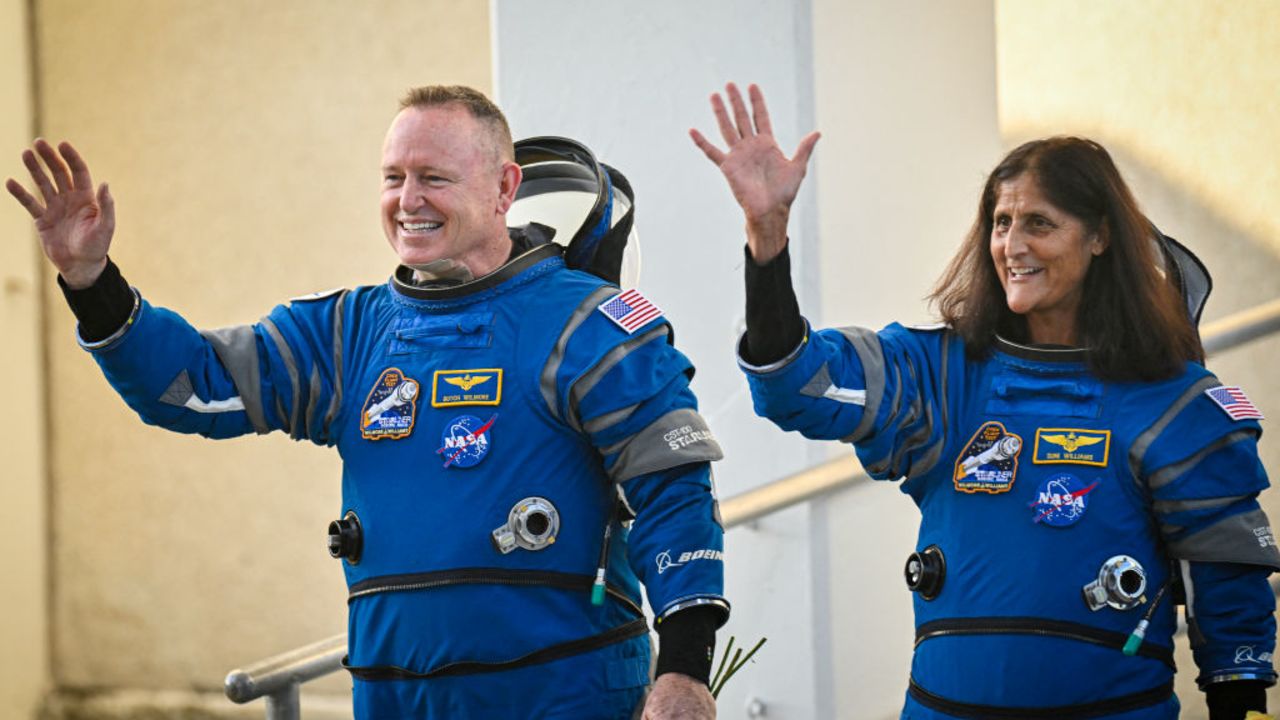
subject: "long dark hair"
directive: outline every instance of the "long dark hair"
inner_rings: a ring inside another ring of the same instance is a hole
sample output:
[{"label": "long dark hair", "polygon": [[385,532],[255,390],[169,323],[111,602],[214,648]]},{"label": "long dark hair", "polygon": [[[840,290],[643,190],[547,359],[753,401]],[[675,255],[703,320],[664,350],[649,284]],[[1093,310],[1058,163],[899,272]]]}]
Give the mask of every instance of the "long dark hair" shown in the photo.
[{"label": "long dark hair", "polygon": [[1141,211],[1107,151],[1095,141],[1073,137],[1054,137],[1025,143],[1008,154],[986,179],[973,227],[930,295],[942,318],[962,336],[970,353],[977,357],[988,355],[996,335],[1024,343],[1028,337],[1026,319],[1010,310],[991,257],[989,245],[994,219],[993,215],[1000,184],[1030,172],[1050,203],[1082,221],[1090,233],[1098,233],[1107,243],[1106,251],[1092,260],[1084,280],[1082,298],[1076,321],[1076,335],[1081,346],[1089,348],[1089,369],[1108,380],[1154,380],[1172,377],[1182,372],[1186,361],[1203,362],[1203,348],[1172,278],[1160,270],[1162,255],[1155,242],[1156,231]]}]

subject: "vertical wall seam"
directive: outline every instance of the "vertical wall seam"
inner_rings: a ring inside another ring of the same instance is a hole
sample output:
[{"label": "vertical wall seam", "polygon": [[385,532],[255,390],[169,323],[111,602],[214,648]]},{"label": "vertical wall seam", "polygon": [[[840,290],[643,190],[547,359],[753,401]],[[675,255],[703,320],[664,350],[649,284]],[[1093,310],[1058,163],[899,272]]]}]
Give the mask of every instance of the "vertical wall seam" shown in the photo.
[{"label": "vertical wall seam", "polygon": [[500,52],[499,43],[499,13],[498,0],[489,0],[489,9],[488,24],[490,44],[490,98],[501,107],[501,87],[499,83]]},{"label": "vertical wall seam", "polygon": [[[48,327],[48,300],[49,282],[41,253],[36,253],[34,280],[36,319],[35,325],[38,336],[38,374],[42,436],[43,526],[44,543],[43,552],[44,593],[45,678],[50,683],[49,692],[56,688],[55,638],[54,607],[56,586],[54,535],[53,429],[51,416],[52,394],[48,373],[51,357]],[[26,25],[28,61],[28,94],[31,110],[28,129],[32,138],[42,133],[45,116],[39,36],[39,0],[27,0]]]},{"label": "vertical wall seam", "polygon": [[[831,568],[830,498],[820,498],[810,505],[809,546],[812,638],[814,710],[816,717],[835,717],[834,676],[834,653]],[[797,220],[801,248],[797,287],[801,306],[810,318],[822,318],[819,222],[817,156],[815,152],[800,198],[801,204]],[[813,20],[814,1],[796,4],[794,29],[797,136],[797,141],[806,133],[815,129],[817,113]],[[826,458],[826,449],[810,442],[807,453],[810,466]]]}]

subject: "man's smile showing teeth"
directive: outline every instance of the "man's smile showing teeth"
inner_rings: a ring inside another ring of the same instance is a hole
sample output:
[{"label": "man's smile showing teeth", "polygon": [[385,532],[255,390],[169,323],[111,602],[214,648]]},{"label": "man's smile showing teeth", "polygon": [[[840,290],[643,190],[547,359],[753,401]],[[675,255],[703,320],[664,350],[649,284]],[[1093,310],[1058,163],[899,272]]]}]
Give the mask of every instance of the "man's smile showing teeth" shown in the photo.
[{"label": "man's smile showing teeth", "polygon": [[443,224],[439,222],[421,221],[417,222],[405,221],[401,221],[400,224],[403,229],[410,232],[424,232],[436,229]]}]

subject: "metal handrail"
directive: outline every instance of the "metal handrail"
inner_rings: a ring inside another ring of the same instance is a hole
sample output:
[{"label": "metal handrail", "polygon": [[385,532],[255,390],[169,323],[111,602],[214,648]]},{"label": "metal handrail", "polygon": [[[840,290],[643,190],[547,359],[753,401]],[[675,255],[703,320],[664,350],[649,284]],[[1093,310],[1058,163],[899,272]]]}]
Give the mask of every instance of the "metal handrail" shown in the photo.
[{"label": "metal handrail", "polygon": [[1205,352],[1209,355],[1238,346],[1266,335],[1280,331],[1280,298],[1231,315],[1209,324],[1201,329]]},{"label": "metal handrail", "polygon": [[[226,678],[225,691],[228,698],[240,704],[266,696],[268,720],[295,720],[299,719],[298,700],[300,684],[339,670],[346,651],[346,635],[342,634],[307,646],[286,652],[233,671]],[[854,457],[847,455],[731,497],[721,502],[721,516],[726,529],[750,522],[800,503],[830,494],[869,479]],[[1207,355],[1212,355],[1241,345],[1258,338],[1280,331],[1280,298],[1218,320],[1202,328],[1202,341]]]},{"label": "metal handrail", "polygon": [[347,637],[345,633],[262,660],[247,667],[230,671],[224,682],[224,692],[229,699],[237,703],[244,703],[266,696],[267,720],[297,720],[300,715],[300,685],[339,670],[347,649]]}]

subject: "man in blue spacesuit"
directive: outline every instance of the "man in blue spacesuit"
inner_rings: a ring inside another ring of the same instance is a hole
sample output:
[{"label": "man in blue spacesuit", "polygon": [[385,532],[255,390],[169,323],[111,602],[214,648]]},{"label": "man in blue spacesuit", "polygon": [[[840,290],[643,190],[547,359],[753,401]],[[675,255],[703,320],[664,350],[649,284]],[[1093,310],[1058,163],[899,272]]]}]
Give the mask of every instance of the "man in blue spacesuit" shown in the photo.
[{"label": "man in blue spacesuit", "polygon": [[707,685],[715,630],[728,617],[722,578],[723,546],[708,465],[721,456],[688,388],[693,367],[671,344],[671,329],[659,310],[642,295],[565,266],[561,249],[536,228],[509,232],[504,220],[521,180],[505,118],[487,98],[470,88],[433,86],[410,91],[387,135],[382,156],[382,224],[401,265],[388,283],[297,298],[252,325],[202,333],[129,287],[107,255],[114,228],[114,205],[105,185],[95,192],[87,166],[71,146],[39,142],[23,155],[37,194],[10,180],[6,186],[31,214],[79,324],[79,337],[115,389],[148,423],[217,439],[274,430],[337,449],[343,459],[343,508],[330,529],[330,552],[343,559],[349,589],[349,656],[358,718],[432,717],[628,718],[642,704],[650,674],[649,640],[638,587],[642,581],[657,621],[660,651],[644,717],[715,717]]}]

